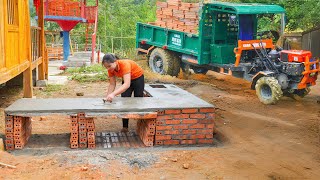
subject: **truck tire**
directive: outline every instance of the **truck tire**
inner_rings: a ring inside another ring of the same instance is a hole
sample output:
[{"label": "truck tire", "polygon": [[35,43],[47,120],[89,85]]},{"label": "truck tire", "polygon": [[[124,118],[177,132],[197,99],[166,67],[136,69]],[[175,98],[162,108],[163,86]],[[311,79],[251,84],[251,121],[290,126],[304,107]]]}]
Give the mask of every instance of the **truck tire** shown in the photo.
[{"label": "truck tire", "polygon": [[179,57],[176,53],[171,52],[171,54],[173,61],[173,75],[171,76],[177,76],[179,75],[181,66],[180,67],[181,61]]},{"label": "truck tire", "polygon": [[278,82],[278,80],[273,77],[262,77],[260,78],[259,78],[255,85],[256,93],[259,99],[262,103],[267,105],[272,104],[276,104],[280,99],[283,95],[283,91],[282,93],[281,87]]},{"label": "truck tire", "polygon": [[291,95],[290,93],[290,97],[297,101],[299,101],[303,98],[310,93],[311,90],[308,86],[307,88],[298,90],[295,90]]},{"label": "truck tire", "polygon": [[162,75],[167,75],[176,76],[179,74],[180,68],[180,63],[178,58],[172,55],[174,54],[169,52],[169,51],[161,49],[162,48],[157,48],[152,51],[152,52],[149,59],[149,66],[152,71],[156,73],[158,73]]}]

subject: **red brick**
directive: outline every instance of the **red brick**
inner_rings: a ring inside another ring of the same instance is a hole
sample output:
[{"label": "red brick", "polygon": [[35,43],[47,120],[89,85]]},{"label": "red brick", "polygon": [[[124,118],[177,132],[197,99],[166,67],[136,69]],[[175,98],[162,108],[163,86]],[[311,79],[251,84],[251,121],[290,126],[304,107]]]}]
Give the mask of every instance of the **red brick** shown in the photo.
[{"label": "red brick", "polygon": [[125,114],[121,116],[121,118],[136,119],[152,119],[157,118],[157,113],[141,114],[137,114],[134,113],[130,114]]},{"label": "red brick", "polygon": [[215,115],[215,113],[207,113],[206,116],[208,119],[214,119]]},{"label": "red brick", "polygon": [[166,124],[180,124],[180,120],[166,120]]},{"label": "red brick", "polygon": [[6,119],[6,124],[13,124],[13,119]]},{"label": "red brick", "polygon": [[78,136],[78,132],[71,132],[71,136]]},{"label": "red brick", "polygon": [[6,127],[8,129],[12,129],[13,128],[13,124],[8,124],[10,123],[6,124],[5,128]]},{"label": "red brick", "polygon": [[15,149],[23,149],[24,145],[20,144],[22,145],[18,144],[20,145],[16,144],[15,147]]},{"label": "red brick", "polygon": [[156,140],[170,140],[171,139],[171,135],[164,135],[160,136],[156,136],[156,138],[155,136]]},{"label": "red brick", "polygon": [[71,145],[78,144],[78,141],[76,140],[70,140],[70,143]]},{"label": "red brick", "polygon": [[159,116],[158,115],[157,120],[163,120],[172,119],[172,116],[170,115],[167,115],[163,116]]},{"label": "red brick", "polygon": [[213,138],[213,134],[207,134],[206,133],[205,138],[209,138],[209,139]]},{"label": "red brick", "polygon": [[156,130],[170,130],[174,128],[171,126],[158,126],[157,125]]},{"label": "red brick", "polygon": [[179,115],[174,115],[173,118],[176,119],[185,119],[189,118],[189,114],[181,114]]},{"label": "red brick", "polygon": [[71,127],[71,132],[78,132],[78,127]]},{"label": "red brick", "polygon": [[13,139],[6,139],[5,142],[7,144],[14,144],[14,143]]},{"label": "red brick", "polygon": [[205,128],[205,125],[203,124],[194,124],[196,125],[192,125],[191,124],[190,129],[201,129]]},{"label": "red brick", "polygon": [[13,133],[8,133],[4,136],[6,136],[6,139],[13,139],[14,137]]},{"label": "red brick", "polygon": [[165,111],[163,110],[158,110],[157,112],[159,117],[159,115],[164,115],[165,113]]},{"label": "red brick", "polygon": [[200,139],[199,138],[198,143],[203,144],[212,144],[213,143],[213,139]]},{"label": "red brick", "polygon": [[197,134],[196,135],[192,135],[191,134],[190,139],[202,139],[206,137],[204,134]]},{"label": "red brick", "polygon": [[213,130],[211,129],[206,129],[202,130],[197,130],[197,133],[200,134],[208,134],[213,133]]},{"label": "red brick", "polygon": [[198,111],[198,109],[182,109],[182,113],[189,113],[187,114],[197,113]]},{"label": "red brick", "polygon": [[79,146],[81,148],[87,148],[87,143],[80,143]]},{"label": "red brick", "polygon": [[85,113],[84,112],[80,112],[79,114],[78,112],[78,117],[85,117]]},{"label": "red brick", "polygon": [[165,140],[163,144],[166,145],[178,145],[179,144],[179,140],[166,140],[166,142]]},{"label": "red brick", "polygon": [[6,135],[8,133],[14,133],[14,130],[12,129],[6,129],[5,131]]},{"label": "red brick", "polygon": [[198,123],[198,120],[194,119],[185,119],[187,120],[183,120],[182,123],[183,124],[193,124]]},{"label": "red brick", "polygon": [[181,140],[181,144],[195,144],[196,142],[196,140]]},{"label": "red brick", "polygon": [[173,139],[177,140],[178,139],[182,140],[189,139],[188,136],[189,135],[177,135],[173,136],[172,140]]},{"label": "red brick", "polygon": [[87,131],[87,129],[83,128],[79,128],[79,133],[86,133]]},{"label": "red brick", "polygon": [[158,141],[158,140],[154,143],[157,145],[163,145],[163,141]]},{"label": "red brick", "polygon": [[206,115],[204,114],[190,114],[190,118],[202,119],[206,117]]},{"label": "red brick", "polygon": [[196,134],[196,130],[183,130],[182,133],[185,134]]},{"label": "red brick", "polygon": [[88,144],[88,148],[92,149],[96,148],[96,145],[94,144]]},{"label": "red brick", "polygon": [[165,120],[157,120],[156,123],[158,125],[164,125],[165,124]]},{"label": "red brick", "polygon": [[6,150],[14,150],[15,148],[15,146],[13,145],[6,145]]},{"label": "red brick", "polygon": [[169,131],[167,131],[163,132],[167,135],[170,134],[180,134],[180,131],[178,130],[173,130]]},{"label": "red brick", "polygon": [[162,131],[156,131],[156,135],[164,135],[164,132]]},{"label": "red brick", "polygon": [[214,124],[208,124],[206,127],[209,129],[213,129],[214,128]]},{"label": "red brick", "polygon": [[214,123],[214,120],[212,119],[203,119],[198,121],[200,122],[198,123],[206,124],[210,124]]},{"label": "red brick", "polygon": [[200,108],[200,112],[203,113],[210,113],[215,111],[214,108]]},{"label": "red brick", "polygon": [[180,114],[181,112],[181,110],[165,110],[165,114]]},{"label": "red brick", "polygon": [[188,125],[176,125],[172,127],[175,129],[188,129]]}]

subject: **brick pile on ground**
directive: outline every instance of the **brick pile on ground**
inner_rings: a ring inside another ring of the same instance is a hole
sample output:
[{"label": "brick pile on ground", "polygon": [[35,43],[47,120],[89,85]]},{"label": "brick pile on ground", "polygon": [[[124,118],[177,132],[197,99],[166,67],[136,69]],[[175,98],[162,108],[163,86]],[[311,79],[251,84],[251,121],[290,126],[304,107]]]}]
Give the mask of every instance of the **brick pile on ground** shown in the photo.
[{"label": "brick pile on ground", "polygon": [[185,3],[180,0],[167,0],[167,2],[165,2],[157,1],[157,9],[156,13],[157,19],[155,23],[154,24],[158,26],[185,32],[197,34],[198,33],[199,17],[199,3]]},{"label": "brick pile on ground", "polygon": [[96,147],[95,136],[95,128],[94,119],[91,117],[85,117],[85,113],[78,113],[78,115],[72,115],[71,118],[71,122],[70,126],[71,130],[70,141],[70,146],[72,149],[81,148],[94,148]]},{"label": "brick pile on ground", "polygon": [[154,145],[155,128],[156,120],[154,119],[139,119],[137,123],[137,133],[144,144],[144,145],[149,147]]},{"label": "brick pile on ground", "polygon": [[31,135],[32,129],[31,123],[31,119],[30,117],[12,116],[7,115],[5,119],[5,131],[6,139],[5,141],[7,150],[21,149],[25,148],[24,147],[28,141]]}]

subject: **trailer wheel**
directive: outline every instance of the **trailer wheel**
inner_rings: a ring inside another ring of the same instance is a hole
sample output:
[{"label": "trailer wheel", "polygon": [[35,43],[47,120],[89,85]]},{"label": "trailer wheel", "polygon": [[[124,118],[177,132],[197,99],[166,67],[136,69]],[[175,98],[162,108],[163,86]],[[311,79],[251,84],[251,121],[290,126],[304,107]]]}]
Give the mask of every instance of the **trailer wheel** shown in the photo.
[{"label": "trailer wheel", "polygon": [[311,90],[308,86],[307,88],[298,90],[295,90],[292,94],[291,92],[290,97],[297,101],[299,101],[303,98],[310,93]]},{"label": "trailer wheel", "polygon": [[149,66],[152,71],[156,73],[158,73],[162,75],[166,75],[167,74],[173,76],[177,76],[179,72],[180,68],[180,63],[177,57],[173,56],[173,53],[170,53],[169,51],[161,49],[162,48],[157,48],[152,51],[152,52],[149,59]]},{"label": "trailer wheel", "polygon": [[268,105],[271,104],[276,104],[280,99],[283,95],[283,93],[281,89],[281,87],[278,82],[278,80],[273,77],[261,77],[256,83],[255,87],[257,96],[261,102]]}]

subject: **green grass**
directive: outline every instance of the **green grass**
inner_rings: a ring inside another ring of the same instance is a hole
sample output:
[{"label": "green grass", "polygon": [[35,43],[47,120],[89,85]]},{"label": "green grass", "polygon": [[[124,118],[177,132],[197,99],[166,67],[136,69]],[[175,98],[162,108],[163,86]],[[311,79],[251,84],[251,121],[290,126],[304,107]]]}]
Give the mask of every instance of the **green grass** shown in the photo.
[{"label": "green grass", "polygon": [[66,87],[67,86],[61,85],[55,85],[49,84],[44,88],[42,89],[44,90],[39,90],[35,92],[36,97],[38,95],[44,96],[47,97],[53,96],[52,95],[57,92],[62,92],[62,91],[64,92],[68,90]]},{"label": "green grass", "polygon": [[106,72],[102,72],[104,73],[98,73],[93,75],[83,74],[73,74],[70,76],[69,77],[70,80],[74,80],[79,82],[82,83],[89,82],[93,82],[106,81],[108,78],[108,73]]},{"label": "green grass", "polygon": [[104,67],[100,64],[93,64],[95,65],[87,66],[83,66],[79,68],[68,68],[66,71],[66,72],[71,74],[78,73],[97,73],[101,72],[106,71]]},{"label": "green grass", "polygon": [[48,93],[59,91],[63,88],[63,85],[54,85],[48,84],[47,87],[44,88],[43,92]]},{"label": "green grass", "polygon": [[68,75],[69,80],[73,80],[77,81],[81,83],[91,82],[95,82],[104,81],[108,79],[108,74],[106,69],[100,64],[96,64],[89,66],[85,66],[78,68],[69,68],[65,71]]}]

